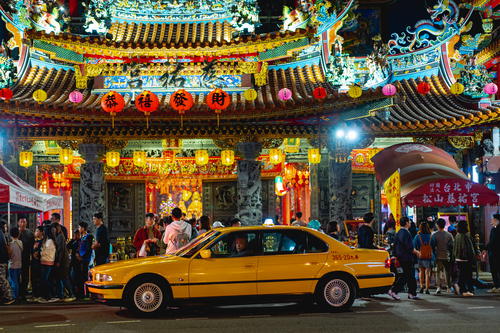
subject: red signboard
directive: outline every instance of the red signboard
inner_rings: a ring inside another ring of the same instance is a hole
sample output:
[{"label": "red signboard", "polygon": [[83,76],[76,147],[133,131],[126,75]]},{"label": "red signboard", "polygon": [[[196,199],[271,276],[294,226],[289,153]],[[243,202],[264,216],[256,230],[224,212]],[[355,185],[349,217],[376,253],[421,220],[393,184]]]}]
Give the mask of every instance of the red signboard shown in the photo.
[{"label": "red signboard", "polygon": [[404,197],[404,203],[409,206],[422,206],[426,207],[439,206],[456,206],[479,205],[498,205],[499,201],[499,197],[497,193],[487,188],[486,186],[462,179],[444,179],[436,181],[432,181],[421,186]]}]

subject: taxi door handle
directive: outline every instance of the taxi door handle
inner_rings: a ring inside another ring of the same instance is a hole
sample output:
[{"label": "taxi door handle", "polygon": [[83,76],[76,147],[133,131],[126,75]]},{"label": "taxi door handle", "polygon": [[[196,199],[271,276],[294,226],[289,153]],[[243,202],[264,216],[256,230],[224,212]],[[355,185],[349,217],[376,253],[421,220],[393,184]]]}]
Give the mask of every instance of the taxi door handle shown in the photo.
[{"label": "taxi door handle", "polygon": [[320,263],[316,262],[311,262],[308,264],[312,265],[316,265]]},{"label": "taxi door handle", "polygon": [[248,264],[243,266],[245,268],[252,268],[256,266],[252,264]]}]

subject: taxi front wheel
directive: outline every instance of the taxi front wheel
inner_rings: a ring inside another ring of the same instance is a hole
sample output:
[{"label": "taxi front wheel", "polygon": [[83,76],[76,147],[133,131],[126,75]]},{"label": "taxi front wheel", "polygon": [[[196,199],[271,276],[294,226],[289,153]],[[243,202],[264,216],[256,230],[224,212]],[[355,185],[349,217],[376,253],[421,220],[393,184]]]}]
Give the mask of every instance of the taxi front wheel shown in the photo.
[{"label": "taxi front wheel", "polygon": [[151,277],[152,278],[141,278],[132,282],[130,286],[127,287],[126,302],[129,309],[137,313],[144,315],[154,315],[159,313],[167,307],[167,299],[168,297],[166,292],[167,288],[164,281],[160,279]]},{"label": "taxi front wheel", "polygon": [[356,290],[353,282],[348,277],[341,275],[332,275],[324,278],[319,282],[315,292],[316,300],[319,305],[332,311],[344,311],[350,308],[352,305],[356,296]]}]

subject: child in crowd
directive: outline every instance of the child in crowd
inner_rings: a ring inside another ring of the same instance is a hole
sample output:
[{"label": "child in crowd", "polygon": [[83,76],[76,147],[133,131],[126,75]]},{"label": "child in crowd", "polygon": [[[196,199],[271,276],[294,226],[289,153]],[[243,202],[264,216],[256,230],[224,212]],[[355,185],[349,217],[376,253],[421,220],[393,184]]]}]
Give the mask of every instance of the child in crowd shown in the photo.
[{"label": "child in crowd", "polygon": [[9,261],[9,282],[11,286],[13,298],[18,299],[19,295],[20,283],[20,278],[22,266],[22,259],[23,245],[19,237],[19,228],[15,227],[11,229],[10,233],[12,240],[10,244],[11,253],[11,257]]}]

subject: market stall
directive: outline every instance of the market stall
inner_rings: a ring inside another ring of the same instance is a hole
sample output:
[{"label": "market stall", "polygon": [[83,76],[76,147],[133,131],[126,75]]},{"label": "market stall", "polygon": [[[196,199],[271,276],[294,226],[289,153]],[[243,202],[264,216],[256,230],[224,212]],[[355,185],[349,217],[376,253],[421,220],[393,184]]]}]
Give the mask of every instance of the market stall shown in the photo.
[{"label": "market stall", "polygon": [[26,213],[43,212],[60,209],[63,209],[63,197],[43,193],[25,182],[6,168],[4,165],[0,165],[0,213],[7,214],[10,227],[10,213]]}]

